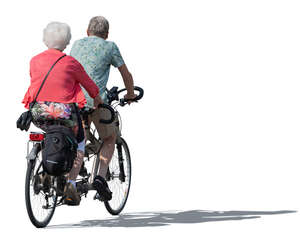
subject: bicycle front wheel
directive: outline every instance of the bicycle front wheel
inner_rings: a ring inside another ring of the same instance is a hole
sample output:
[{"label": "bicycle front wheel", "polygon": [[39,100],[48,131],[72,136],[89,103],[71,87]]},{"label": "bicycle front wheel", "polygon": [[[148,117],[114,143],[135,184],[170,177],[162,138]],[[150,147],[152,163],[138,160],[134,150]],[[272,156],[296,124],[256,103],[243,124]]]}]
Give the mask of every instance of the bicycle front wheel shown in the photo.
[{"label": "bicycle front wheel", "polygon": [[[109,213],[113,215],[118,215],[124,208],[128,198],[130,188],[131,180],[131,160],[128,146],[124,139],[121,137],[120,142],[121,143],[115,144],[115,149],[114,154],[109,165],[109,167],[106,179],[109,187],[112,192],[112,200],[104,202],[106,208]],[[118,145],[119,144],[119,148]]]},{"label": "bicycle front wheel", "polygon": [[36,158],[35,162],[29,162],[28,164],[25,183],[25,198],[27,211],[32,224],[38,228],[41,228],[47,226],[51,219],[54,213],[56,205],[57,199],[57,195],[55,190],[53,187],[53,177],[48,177],[47,181],[45,181],[45,176],[43,172],[41,157],[41,152],[39,152]]}]

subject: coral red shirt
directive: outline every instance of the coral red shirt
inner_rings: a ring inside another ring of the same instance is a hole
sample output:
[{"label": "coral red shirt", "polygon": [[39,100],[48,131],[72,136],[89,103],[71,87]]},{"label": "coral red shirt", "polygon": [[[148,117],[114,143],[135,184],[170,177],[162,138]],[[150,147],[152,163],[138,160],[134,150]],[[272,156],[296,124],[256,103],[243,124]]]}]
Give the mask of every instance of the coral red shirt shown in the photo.
[{"label": "coral red shirt", "polygon": [[[70,56],[66,56],[59,61],[54,67],[48,76],[38,96],[37,101],[46,101],[66,103],[77,103],[80,108],[86,104],[86,100],[80,86],[81,85],[93,99],[99,94],[99,89],[95,83],[89,77],[82,66],[77,60]],[[60,56],[65,54],[55,49],[49,49],[32,58],[30,62],[30,69],[31,83],[23,99],[22,103],[24,103],[26,108],[29,108],[29,104],[33,101],[38,91],[45,76],[53,64]]]}]

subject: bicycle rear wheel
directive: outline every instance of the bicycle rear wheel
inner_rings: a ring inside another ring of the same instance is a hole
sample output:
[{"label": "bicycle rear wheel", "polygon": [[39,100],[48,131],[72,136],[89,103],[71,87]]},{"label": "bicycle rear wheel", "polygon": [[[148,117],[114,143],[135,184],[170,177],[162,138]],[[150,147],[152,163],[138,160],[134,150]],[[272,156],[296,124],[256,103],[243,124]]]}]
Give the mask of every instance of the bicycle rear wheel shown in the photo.
[{"label": "bicycle rear wheel", "polygon": [[[109,213],[113,215],[118,215],[124,208],[128,198],[130,188],[131,180],[131,161],[129,149],[127,144],[122,137],[119,144],[119,150],[116,143],[115,146],[115,151],[110,163],[107,175],[107,182],[109,187],[112,192],[112,200],[104,202],[106,208]],[[123,170],[121,169],[123,164]]]},{"label": "bicycle rear wheel", "polygon": [[44,180],[43,183],[41,179],[43,172],[43,168],[41,162],[41,152],[39,152],[36,158],[35,162],[31,161],[28,164],[25,182],[25,194],[26,208],[30,219],[33,225],[37,227],[37,228],[41,228],[47,226],[53,216],[55,210],[57,199],[57,195],[55,190],[53,187],[53,177],[48,178],[47,185]]}]

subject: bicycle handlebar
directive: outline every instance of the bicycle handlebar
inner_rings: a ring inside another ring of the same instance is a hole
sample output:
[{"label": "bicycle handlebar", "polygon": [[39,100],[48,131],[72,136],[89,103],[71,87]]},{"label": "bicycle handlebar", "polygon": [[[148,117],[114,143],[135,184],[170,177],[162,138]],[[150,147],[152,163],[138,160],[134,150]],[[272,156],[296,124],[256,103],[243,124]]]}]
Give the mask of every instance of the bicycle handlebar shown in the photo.
[{"label": "bicycle handlebar", "polygon": [[142,98],[144,94],[144,90],[142,88],[135,86],[134,89],[135,90],[139,92],[138,96],[137,96],[133,99],[124,99],[126,98],[119,99],[119,94],[122,92],[128,90],[125,88],[118,91],[118,87],[114,87],[110,90],[107,89],[107,95],[110,105],[112,102],[113,101],[119,101],[121,106],[124,106],[130,101],[136,102]]},{"label": "bicycle handlebar", "polygon": [[[141,88],[137,86],[133,88],[135,89],[134,90],[138,91],[139,93],[140,94],[133,99],[126,99],[124,98],[120,99],[120,103],[122,107],[123,106],[126,105],[124,104],[130,101],[136,102],[142,98],[144,94],[144,90]],[[125,89],[120,90],[119,89],[118,94],[126,90],[126,87]]]}]

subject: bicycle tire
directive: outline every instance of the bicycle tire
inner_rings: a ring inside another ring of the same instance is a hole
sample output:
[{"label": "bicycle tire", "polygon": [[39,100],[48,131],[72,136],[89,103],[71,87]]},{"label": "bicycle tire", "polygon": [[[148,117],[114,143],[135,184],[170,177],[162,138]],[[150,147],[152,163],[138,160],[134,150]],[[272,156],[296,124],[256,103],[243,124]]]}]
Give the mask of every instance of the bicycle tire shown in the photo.
[{"label": "bicycle tire", "polygon": [[[124,169],[126,178],[125,177],[125,182],[122,183],[119,178],[114,178],[107,181],[109,187],[112,192],[112,199],[109,201],[104,201],[104,204],[108,212],[112,215],[118,215],[124,208],[126,204],[129,194],[131,182],[131,172],[132,174],[131,165],[131,161],[130,154],[128,146],[126,142],[123,138],[120,138],[120,142],[122,147],[122,153],[124,149],[124,152],[123,157],[124,161],[123,162],[126,167],[125,166],[123,167],[127,169]],[[115,152],[109,165],[109,170],[114,172],[113,173],[114,175],[116,170],[117,172],[116,175],[117,175],[119,168],[118,171],[116,167],[117,165],[120,169],[118,158],[119,157],[115,157]],[[119,192],[115,192],[119,184],[119,191],[122,184],[125,188],[123,192],[122,198],[120,203],[119,204],[115,204],[115,200],[116,201],[118,196],[121,196]],[[116,155],[118,156],[118,152]]]},{"label": "bicycle tire", "polygon": [[55,209],[57,201],[57,195],[55,191],[55,195],[53,199],[53,206],[54,207],[50,208],[49,212],[45,218],[41,220],[37,218],[36,214],[34,212],[31,200],[32,200],[32,195],[31,197],[32,192],[32,190],[35,195],[40,195],[34,193],[33,185],[34,179],[36,173],[34,172],[35,168],[36,165],[37,167],[38,162],[29,161],[28,163],[25,181],[25,199],[27,212],[30,219],[30,220],[35,227],[40,228],[46,227],[52,218],[55,211]]}]

